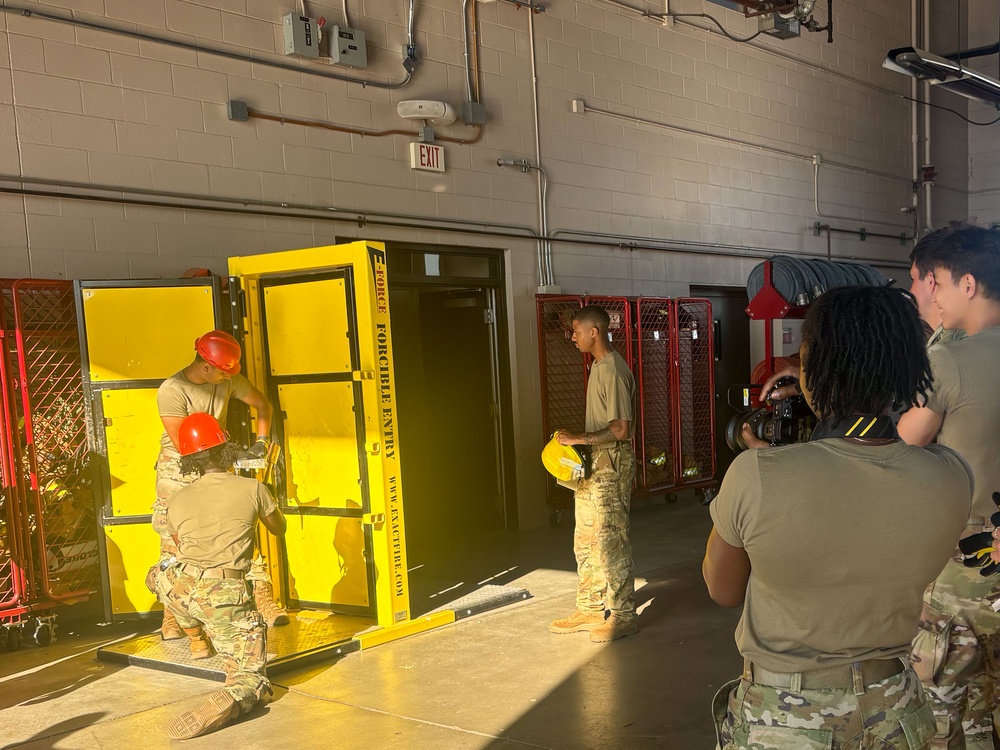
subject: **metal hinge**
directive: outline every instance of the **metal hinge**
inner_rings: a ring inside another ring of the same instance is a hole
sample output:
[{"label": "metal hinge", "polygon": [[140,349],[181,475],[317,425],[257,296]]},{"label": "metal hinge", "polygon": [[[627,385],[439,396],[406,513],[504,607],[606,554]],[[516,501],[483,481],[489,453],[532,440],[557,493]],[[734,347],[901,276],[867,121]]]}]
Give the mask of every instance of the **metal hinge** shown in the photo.
[{"label": "metal hinge", "polygon": [[493,325],[495,322],[495,316],[494,311],[491,307],[483,310],[484,316],[484,322],[488,325]]}]

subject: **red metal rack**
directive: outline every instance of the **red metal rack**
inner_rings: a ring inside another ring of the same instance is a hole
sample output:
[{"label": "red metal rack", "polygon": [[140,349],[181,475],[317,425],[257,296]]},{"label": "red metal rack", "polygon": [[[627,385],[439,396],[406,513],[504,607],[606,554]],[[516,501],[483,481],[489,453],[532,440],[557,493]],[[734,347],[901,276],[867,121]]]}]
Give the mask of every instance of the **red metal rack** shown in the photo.
[{"label": "red metal rack", "polygon": [[[636,487],[638,495],[665,492],[683,487],[706,488],[715,484],[714,408],[714,366],[711,307],[709,300],[689,298],[675,300],[649,297],[565,296],[537,295],[536,302],[539,342],[543,434],[546,441],[558,427],[578,431],[583,429],[589,357],[581,356],[572,343],[571,316],[585,303],[603,306],[611,315],[611,343],[632,369],[637,383],[637,413],[634,442],[638,461]],[[548,501],[557,511],[572,507],[572,494],[550,481],[548,485]]]}]

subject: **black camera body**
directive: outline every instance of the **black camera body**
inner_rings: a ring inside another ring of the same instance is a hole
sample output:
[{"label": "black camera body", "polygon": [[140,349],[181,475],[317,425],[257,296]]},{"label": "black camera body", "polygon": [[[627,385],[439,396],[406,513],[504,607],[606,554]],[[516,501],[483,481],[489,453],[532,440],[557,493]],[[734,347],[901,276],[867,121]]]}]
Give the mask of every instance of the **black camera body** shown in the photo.
[{"label": "black camera body", "polygon": [[[773,402],[769,398],[765,407],[751,408],[749,394],[755,389],[759,390],[762,386],[735,386],[742,388],[744,395],[742,407],[745,411],[734,416],[727,425],[726,434],[727,444],[732,451],[738,453],[748,448],[742,436],[744,426],[749,425],[754,436],[772,446],[776,446],[808,441],[816,424],[816,417],[809,408],[803,396],[799,395]],[[776,382],[775,389],[798,383],[793,377],[783,377]]]}]

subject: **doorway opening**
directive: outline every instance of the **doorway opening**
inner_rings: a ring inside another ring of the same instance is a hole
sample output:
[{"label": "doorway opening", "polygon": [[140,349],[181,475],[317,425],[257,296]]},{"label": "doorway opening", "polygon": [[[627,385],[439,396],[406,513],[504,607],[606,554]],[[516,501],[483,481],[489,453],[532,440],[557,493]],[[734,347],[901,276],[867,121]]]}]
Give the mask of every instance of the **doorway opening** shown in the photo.
[{"label": "doorway opening", "polygon": [[498,251],[387,244],[390,312],[397,391],[397,414],[407,534],[407,552],[410,569],[411,605],[416,615],[472,591],[489,571],[476,568],[475,544],[485,536],[517,529],[517,513],[509,462],[511,437],[509,367],[506,314],[503,290],[503,255]]},{"label": "doorway opening", "polygon": [[748,303],[746,291],[743,287],[714,286],[692,286],[690,292],[691,296],[708,298],[712,304],[715,353],[715,382],[716,416],[714,425],[717,463],[716,475],[720,483],[736,454],[729,448],[725,437],[727,424],[735,413],[728,403],[727,395],[731,386],[750,382],[752,364],[750,350],[750,322],[745,310]]}]

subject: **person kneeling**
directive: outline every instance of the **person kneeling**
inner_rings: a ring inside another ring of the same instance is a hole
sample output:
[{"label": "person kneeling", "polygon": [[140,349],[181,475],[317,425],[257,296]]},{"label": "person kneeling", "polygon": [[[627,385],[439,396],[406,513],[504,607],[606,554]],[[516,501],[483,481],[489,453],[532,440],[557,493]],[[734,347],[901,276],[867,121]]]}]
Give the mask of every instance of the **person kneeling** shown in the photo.
[{"label": "person kneeling", "polygon": [[[154,580],[158,595],[191,638],[194,658],[211,656],[211,647],[221,656],[226,676],[226,687],[211,694],[206,702],[197,709],[183,713],[169,725],[168,734],[172,739],[189,739],[222,728],[241,713],[248,713],[271,687],[264,673],[266,658],[266,626],[254,603],[252,586],[246,579],[253,551],[256,522],[259,518],[267,529],[277,535],[284,535],[285,520],[266,487],[255,479],[241,477],[227,472],[238,454],[238,447],[228,442],[227,435],[215,418],[205,413],[195,413],[185,418],[178,429],[182,471],[201,475],[193,483],[175,492],[166,514],[166,527],[178,548],[175,557],[163,563]],[[211,645],[201,635],[203,628]]]},{"label": "person kneeling", "polygon": [[722,687],[713,706],[720,748],[802,749],[808,747],[868,747],[923,748],[935,732],[934,718],[907,657],[917,627],[923,591],[944,567],[965,528],[971,505],[972,472],[956,452],[942,446],[914,447],[900,441],[887,411],[895,405],[911,405],[930,388],[929,365],[916,309],[894,289],[852,287],[829,291],[812,304],[801,331],[802,394],[820,420],[810,442],[745,451],[734,460],[710,509],[714,524],[702,569],[712,599],[726,607],[745,606],[735,637],[744,661],[743,676]]}]

